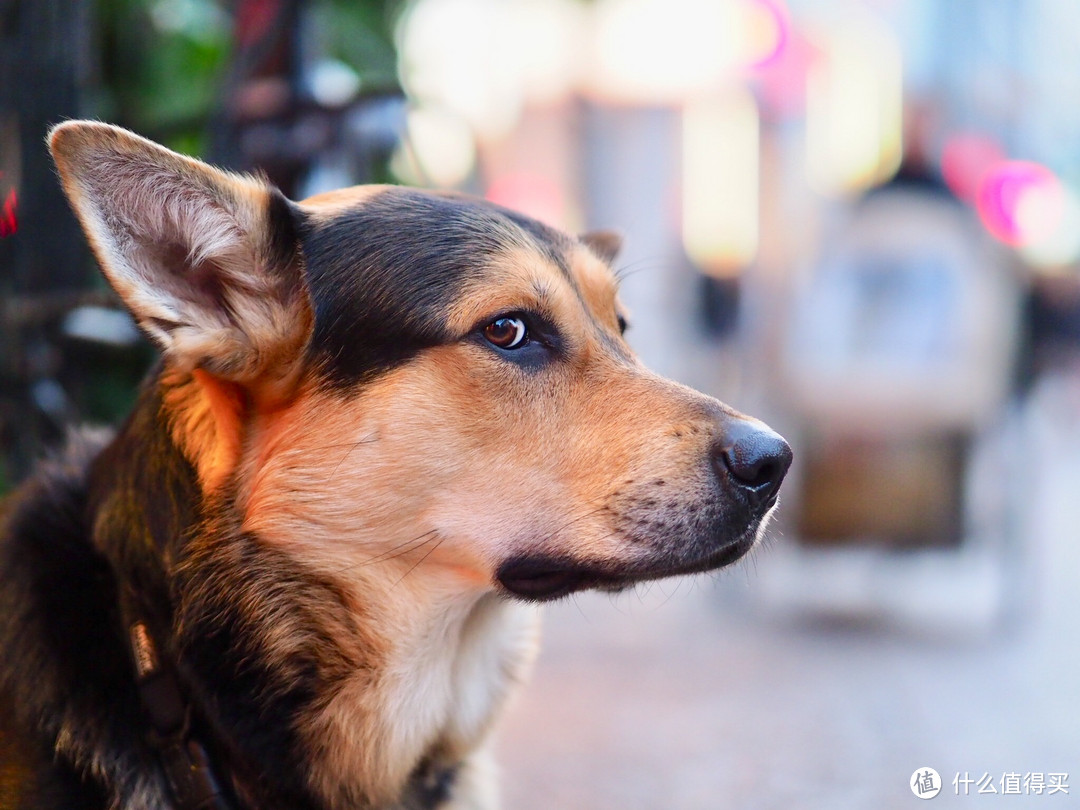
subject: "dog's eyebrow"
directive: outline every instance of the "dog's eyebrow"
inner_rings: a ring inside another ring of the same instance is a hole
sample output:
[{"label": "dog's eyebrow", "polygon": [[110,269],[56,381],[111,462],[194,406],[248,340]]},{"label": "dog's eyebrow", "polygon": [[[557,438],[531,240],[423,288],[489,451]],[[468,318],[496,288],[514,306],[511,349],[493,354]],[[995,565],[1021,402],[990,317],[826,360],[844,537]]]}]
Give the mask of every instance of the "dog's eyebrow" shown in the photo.
[{"label": "dog's eyebrow", "polygon": [[[531,283],[531,292],[536,296],[536,307],[540,314],[549,317],[554,323],[557,309],[555,289],[551,279],[534,278]],[[632,354],[627,348],[625,344],[613,337],[601,328],[596,332],[596,337],[609,352],[623,360],[632,360]],[[590,321],[597,323],[594,311],[586,300],[580,287],[576,284],[570,284],[571,290],[587,314]],[[621,313],[616,304],[616,317]]]},{"label": "dog's eyebrow", "polygon": [[563,276],[572,286],[577,287],[568,256],[571,249],[571,242],[568,237],[553,228],[514,211],[496,206],[491,206],[526,234],[534,248],[557,267]]},{"label": "dog's eyebrow", "polygon": [[555,289],[550,280],[535,278],[526,286],[522,286],[517,292],[499,299],[499,304],[494,306],[489,302],[477,302],[477,306],[470,310],[471,314],[468,320],[460,320],[458,337],[462,337],[470,331],[476,328],[477,324],[497,314],[516,311],[532,312],[552,321],[556,320],[557,305]]},{"label": "dog's eyebrow", "polygon": [[549,281],[542,279],[534,279],[532,282],[532,290],[535,295],[540,306],[545,309],[551,309],[553,305],[553,288]]},{"label": "dog's eyebrow", "polygon": [[554,286],[551,281],[546,279],[534,278],[527,288],[522,288],[520,292],[515,296],[516,302],[503,309],[518,309],[526,311],[533,311],[555,321],[555,314],[558,310],[557,299]]}]

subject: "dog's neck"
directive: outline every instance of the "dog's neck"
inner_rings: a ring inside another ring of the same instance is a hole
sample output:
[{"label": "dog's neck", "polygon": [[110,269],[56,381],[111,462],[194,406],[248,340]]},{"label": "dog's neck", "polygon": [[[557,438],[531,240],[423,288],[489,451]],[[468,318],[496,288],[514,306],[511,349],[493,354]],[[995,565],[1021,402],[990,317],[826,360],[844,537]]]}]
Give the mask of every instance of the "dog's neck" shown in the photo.
[{"label": "dog's neck", "polygon": [[[312,739],[327,739],[326,756],[312,766],[312,778],[325,796],[350,785],[374,796],[406,781],[418,756],[445,768],[468,762],[484,743],[492,721],[508,693],[521,678],[535,647],[535,612],[491,594],[471,598],[448,594],[402,609],[400,595],[374,589],[370,592],[381,606],[395,605],[395,622],[383,625],[398,628],[401,633],[387,646],[385,664],[375,678],[358,669],[345,679],[330,704],[309,718],[308,732]],[[358,734],[363,734],[363,742],[355,744]]]},{"label": "dog's neck", "polygon": [[464,593],[435,586],[415,587],[423,572],[397,587],[394,579],[357,576],[347,583],[304,567],[271,539],[244,532],[233,493],[227,488],[208,498],[201,493],[193,466],[176,446],[161,416],[162,395],[147,388],[130,420],[95,465],[91,496],[95,543],[114,568],[121,598],[130,600],[176,666],[215,761],[247,804],[263,808],[328,808],[420,807],[481,746],[496,708],[532,656],[535,613],[482,590]]}]

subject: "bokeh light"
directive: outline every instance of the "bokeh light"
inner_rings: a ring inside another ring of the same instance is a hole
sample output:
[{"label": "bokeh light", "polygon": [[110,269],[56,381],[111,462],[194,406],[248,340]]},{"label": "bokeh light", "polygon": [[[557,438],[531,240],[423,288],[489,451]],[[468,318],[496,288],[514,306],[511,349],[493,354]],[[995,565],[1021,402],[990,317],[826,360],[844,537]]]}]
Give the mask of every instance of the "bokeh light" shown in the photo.
[{"label": "bokeh light", "polygon": [[1028,246],[1044,241],[1054,234],[1062,221],[1066,206],[1064,189],[1056,176],[1044,166],[1033,162],[1016,160],[1000,162],[987,170],[980,184],[976,200],[976,208],[981,221],[994,237],[1011,246]]},{"label": "bokeh light", "polygon": [[582,7],[571,0],[415,0],[403,14],[399,28],[400,70],[403,85],[414,100],[445,107],[465,118],[481,138],[496,139],[506,135],[517,125],[526,100],[543,103],[564,97],[578,77],[585,30]]},{"label": "bokeh light", "polygon": [[811,65],[807,83],[806,129],[808,178],[811,186],[823,194],[836,195],[864,190],[892,176],[901,160],[903,107],[901,51],[896,36],[870,15],[854,15],[840,18],[820,27],[812,37],[820,55]]},{"label": "bokeh light", "polygon": [[435,107],[418,107],[409,111],[406,122],[406,136],[394,156],[391,167],[399,179],[409,184],[452,188],[464,182],[473,171],[477,158],[474,138],[467,122],[453,112]]},{"label": "bokeh light", "polygon": [[728,0],[599,0],[595,7],[593,22],[595,60],[590,85],[596,95],[624,102],[675,103],[690,95],[706,92],[734,70],[738,62],[739,35],[742,25],[738,6]]},{"label": "bokeh light", "polygon": [[1061,216],[1058,226],[1044,238],[1018,248],[1022,257],[1030,264],[1038,270],[1066,271],[1075,270],[1075,266],[1080,257],[1080,200],[1071,189],[1065,188]]},{"label": "bokeh light", "polygon": [[492,202],[524,213],[538,220],[557,227],[563,226],[566,219],[566,201],[559,185],[549,178],[536,173],[523,171],[502,175],[491,181],[485,197]]},{"label": "bokeh light", "polygon": [[751,264],[757,254],[759,237],[760,161],[758,110],[754,97],[742,87],[732,87],[725,93],[688,105],[683,114],[682,149],[682,237],[685,250],[696,266],[716,277],[734,276]]},{"label": "bokeh light", "polygon": [[790,19],[785,5],[779,0],[746,0],[744,13],[745,19],[745,62],[749,68],[764,68],[778,61],[786,49],[790,36]]},{"label": "bokeh light", "polygon": [[412,98],[426,104],[445,107],[463,116],[477,132],[490,137],[498,137],[509,132],[517,123],[522,104],[518,77],[500,61],[505,51],[505,37],[500,28],[501,15],[498,3],[493,0],[422,0],[412,5],[403,17],[400,29],[400,61],[402,82]]},{"label": "bokeh light", "polygon": [[0,209],[0,238],[11,236],[18,230],[17,209],[17,194],[15,189],[10,189]]}]

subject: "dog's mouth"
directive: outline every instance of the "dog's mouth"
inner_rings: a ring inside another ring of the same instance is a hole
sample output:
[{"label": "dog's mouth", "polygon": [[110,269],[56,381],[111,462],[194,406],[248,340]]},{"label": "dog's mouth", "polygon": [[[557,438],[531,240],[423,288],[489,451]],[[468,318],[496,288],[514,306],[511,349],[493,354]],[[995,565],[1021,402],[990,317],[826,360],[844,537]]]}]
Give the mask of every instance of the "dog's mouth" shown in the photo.
[{"label": "dog's mouth", "polygon": [[702,558],[689,562],[674,564],[669,561],[661,563],[637,562],[623,566],[582,561],[540,553],[523,555],[506,561],[497,569],[496,580],[507,593],[520,599],[537,602],[554,600],[585,589],[619,591],[645,581],[714,570],[733,563],[747,553],[754,546],[754,534],[727,544]]}]

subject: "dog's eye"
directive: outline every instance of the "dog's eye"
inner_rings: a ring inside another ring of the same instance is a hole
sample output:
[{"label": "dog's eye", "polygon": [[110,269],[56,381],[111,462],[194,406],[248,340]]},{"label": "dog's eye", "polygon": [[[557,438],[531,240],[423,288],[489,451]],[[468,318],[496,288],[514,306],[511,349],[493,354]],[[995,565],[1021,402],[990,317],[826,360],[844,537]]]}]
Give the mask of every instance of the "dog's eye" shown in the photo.
[{"label": "dog's eye", "polygon": [[503,349],[516,349],[527,343],[528,333],[525,323],[521,318],[513,317],[501,317],[488,324],[483,331],[484,337],[492,344]]},{"label": "dog's eye", "polygon": [[625,334],[629,326],[628,322],[624,316],[620,314],[617,317],[617,322],[620,334]]}]

